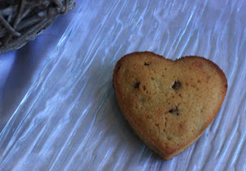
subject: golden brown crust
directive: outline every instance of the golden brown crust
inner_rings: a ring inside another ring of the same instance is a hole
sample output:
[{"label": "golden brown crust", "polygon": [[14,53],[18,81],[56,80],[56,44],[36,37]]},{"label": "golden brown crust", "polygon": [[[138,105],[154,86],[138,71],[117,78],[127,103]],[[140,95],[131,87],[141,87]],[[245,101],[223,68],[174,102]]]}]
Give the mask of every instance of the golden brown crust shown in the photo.
[{"label": "golden brown crust", "polygon": [[[142,141],[152,150],[165,160],[171,159],[186,149],[196,141],[210,124],[218,112],[226,94],[227,88],[227,80],[222,70],[214,63],[204,58],[195,56],[183,57],[175,61],[168,59],[150,52],[137,52],[126,55],[119,60],[115,66],[113,77],[113,83],[117,100],[122,112],[129,124]],[[196,101],[196,105],[192,104]]]}]

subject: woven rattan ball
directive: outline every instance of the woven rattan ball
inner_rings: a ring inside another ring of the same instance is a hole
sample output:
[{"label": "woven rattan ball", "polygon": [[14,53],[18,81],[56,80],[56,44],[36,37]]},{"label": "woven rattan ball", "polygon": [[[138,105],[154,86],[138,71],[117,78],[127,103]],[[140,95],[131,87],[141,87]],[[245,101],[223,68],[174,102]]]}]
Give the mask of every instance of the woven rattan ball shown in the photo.
[{"label": "woven rattan ball", "polygon": [[37,35],[41,33],[44,29],[48,28],[59,14],[65,14],[68,10],[72,10],[75,6],[75,0],[0,0],[0,53],[21,48],[23,46],[29,41],[35,39]]}]

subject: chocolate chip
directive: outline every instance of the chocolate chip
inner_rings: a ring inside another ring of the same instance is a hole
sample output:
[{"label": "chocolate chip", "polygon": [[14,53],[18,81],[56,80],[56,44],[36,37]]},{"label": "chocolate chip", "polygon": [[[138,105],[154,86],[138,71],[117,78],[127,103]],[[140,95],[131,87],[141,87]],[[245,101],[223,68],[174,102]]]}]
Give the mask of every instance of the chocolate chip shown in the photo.
[{"label": "chocolate chip", "polygon": [[173,108],[168,111],[170,113],[174,114],[179,115],[179,111],[177,106]]},{"label": "chocolate chip", "polygon": [[144,91],[146,90],[146,86],[144,86],[142,87]]},{"label": "chocolate chip", "polygon": [[159,124],[155,123],[155,125],[159,130]]},{"label": "chocolate chip", "polygon": [[175,81],[172,86],[172,87],[174,90],[178,90],[180,88],[181,84],[179,81]]},{"label": "chocolate chip", "polygon": [[139,88],[140,82],[136,82],[134,86],[135,89]]},{"label": "chocolate chip", "polygon": [[117,72],[120,70],[121,66],[121,64],[117,69],[116,73]]},{"label": "chocolate chip", "polygon": [[145,66],[149,66],[150,64],[145,62],[144,64]]}]

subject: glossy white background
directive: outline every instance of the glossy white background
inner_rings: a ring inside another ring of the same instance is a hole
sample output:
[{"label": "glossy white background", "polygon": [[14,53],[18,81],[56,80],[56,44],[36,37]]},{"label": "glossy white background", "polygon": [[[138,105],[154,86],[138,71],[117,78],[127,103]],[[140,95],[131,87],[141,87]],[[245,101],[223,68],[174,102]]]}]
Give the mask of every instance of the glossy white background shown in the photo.
[{"label": "glossy white background", "polygon": [[[209,0],[201,1],[186,0],[160,1],[126,1],[114,0],[91,1],[90,0],[78,1],[76,9],[65,17],[61,17],[42,35],[19,51],[4,54],[0,56],[1,84],[1,115],[9,121],[0,133],[0,170],[135,170],[246,170],[246,146],[245,142],[246,126],[246,75],[246,25],[245,14],[246,2],[242,0],[234,1],[213,1]],[[118,59],[129,52],[149,50],[171,59],[176,59],[182,56],[193,55],[203,56],[215,62],[226,74],[228,81],[228,92],[220,111],[214,121],[204,134],[195,144],[182,154],[169,161],[162,161],[143,145],[132,132],[122,116],[116,103],[112,86],[112,76],[113,68]],[[1,125],[7,122],[1,120]]]}]

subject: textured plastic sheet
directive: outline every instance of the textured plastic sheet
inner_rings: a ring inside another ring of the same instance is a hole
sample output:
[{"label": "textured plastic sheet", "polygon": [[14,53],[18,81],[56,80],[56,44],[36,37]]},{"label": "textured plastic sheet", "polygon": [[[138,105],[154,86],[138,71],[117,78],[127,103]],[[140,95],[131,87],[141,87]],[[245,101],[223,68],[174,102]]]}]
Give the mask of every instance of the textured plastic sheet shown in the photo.
[{"label": "textured plastic sheet", "polygon": [[[246,128],[246,58],[246,22],[245,17],[246,1],[240,0],[236,1],[186,0],[161,1],[125,0],[111,1],[107,0],[97,1],[85,0],[78,3],[79,9],[45,65],[42,71],[25,96],[0,135],[0,170],[130,170],[238,170],[246,170],[246,144],[245,140]],[[117,105],[112,84],[112,76],[113,68],[118,59],[127,53],[146,50],[155,52],[168,58],[173,59],[188,55],[194,55],[203,56],[218,64],[226,74],[228,81],[228,92],[220,111],[214,121],[199,140],[182,154],[169,161],[162,161],[146,148],[132,132],[125,121]]]}]

